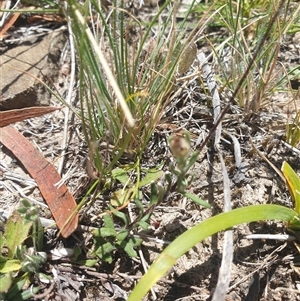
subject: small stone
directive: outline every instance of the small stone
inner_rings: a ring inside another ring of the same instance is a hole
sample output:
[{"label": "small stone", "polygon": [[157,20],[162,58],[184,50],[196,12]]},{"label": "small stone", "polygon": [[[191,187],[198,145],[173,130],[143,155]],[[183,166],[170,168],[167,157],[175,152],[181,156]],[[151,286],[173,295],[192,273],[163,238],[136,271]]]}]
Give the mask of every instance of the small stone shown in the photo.
[{"label": "small stone", "polygon": [[1,55],[0,64],[0,72],[1,76],[0,87],[0,110],[8,110],[34,106],[49,105],[50,94],[46,87],[40,81],[46,81],[47,85],[47,79],[53,78],[58,72],[59,55],[56,59],[57,67],[53,63],[53,59],[49,60],[48,55],[53,40],[59,33],[51,34],[44,38],[39,42],[29,45],[21,45],[7,51]]}]

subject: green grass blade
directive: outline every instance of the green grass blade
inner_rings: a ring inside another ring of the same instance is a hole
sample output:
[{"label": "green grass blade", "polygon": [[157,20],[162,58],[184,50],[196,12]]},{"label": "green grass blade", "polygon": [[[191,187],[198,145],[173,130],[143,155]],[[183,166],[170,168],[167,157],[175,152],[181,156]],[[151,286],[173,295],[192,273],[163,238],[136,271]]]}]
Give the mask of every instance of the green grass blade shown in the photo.
[{"label": "green grass blade", "polygon": [[211,205],[197,196],[193,194],[186,192],[185,192],[181,194],[184,194],[182,195],[190,199],[197,204],[206,208],[211,208]]},{"label": "green grass blade", "polygon": [[282,169],[281,169],[286,180],[287,185],[293,201],[294,203],[295,210],[299,215],[300,211],[300,179],[299,177],[287,162],[283,162]]},{"label": "green grass blade", "polygon": [[206,238],[218,232],[240,224],[262,220],[278,220],[286,222],[290,221],[297,215],[296,212],[283,206],[267,204],[268,205],[254,205],[237,209],[217,215],[195,226],[185,232],[176,239],[162,252],[151,266],[146,274],[142,278],[132,292],[127,301],[134,301],[141,300],[155,283],[166,274],[179,258],[194,246]]}]

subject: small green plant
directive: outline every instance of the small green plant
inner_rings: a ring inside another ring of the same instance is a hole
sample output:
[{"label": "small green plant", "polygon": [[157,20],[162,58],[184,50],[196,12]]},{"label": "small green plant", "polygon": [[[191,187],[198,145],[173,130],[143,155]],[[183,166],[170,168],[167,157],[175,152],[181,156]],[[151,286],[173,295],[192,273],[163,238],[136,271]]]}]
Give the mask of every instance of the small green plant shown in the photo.
[{"label": "small green plant", "polygon": [[[176,165],[171,164],[169,167],[171,173],[166,173],[165,177],[169,185],[168,186],[164,194],[175,191],[190,199],[196,203],[206,208],[210,208],[209,204],[195,195],[187,192],[187,189],[194,179],[193,175],[189,173],[189,171],[196,161],[200,152],[195,151],[191,156],[190,151],[191,147],[190,142],[190,137],[187,131],[179,134],[173,135],[169,138],[169,143],[170,149],[176,161]],[[173,181],[172,176],[175,177],[175,181]]]},{"label": "small green plant", "polygon": [[[141,239],[133,235],[133,230],[139,227],[146,231],[149,226],[149,219],[155,207],[161,203],[172,192],[177,192],[206,208],[210,208],[209,204],[195,195],[187,192],[187,188],[193,182],[193,175],[188,172],[195,163],[198,156],[198,152],[194,152],[190,157],[190,140],[187,132],[169,137],[169,145],[177,165],[171,164],[169,167],[170,171],[165,172],[155,169],[148,170],[144,177],[135,184],[133,183],[124,169],[117,168],[112,171],[113,178],[124,185],[122,189],[115,191],[111,200],[110,211],[103,216],[104,226],[98,229],[93,232],[94,242],[94,249],[93,254],[98,256],[102,260],[111,263],[113,259],[113,253],[115,250],[122,249],[131,257],[137,257],[135,249],[142,243]],[[132,198],[139,212],[138,216],[134,221],[130,221],[128,215],[121,211],[128,203]],[[144,208],[141,200],[143,196],[140,188],[151,185],[148,208]],[[114,217],[122,221],[122,226],[119,225],[117,230],[115,224]],[[164,186],[155,182],[159,179],[168,184]]]},{"label": "small green plant", "polygon": [[[132,236],[127,229],[123,228],[122,230],[116,231],[113,219],[109,214],[103,216],[104,225],[101,229],[94,230],[93,235],[95,244],[93,254],[97,255],[101,260],[106,262],[111,263],[113,259],[113,251],[117,249],[122,249],[131,257],[136,257],[137,254],[134,248],[138,247],[142,243],[142,239]],[[124,213],[118,212],[113,212],[119,217],[124,218],[128,227],[128,222],[127,217]]]},{"label": "small green plant", "polygon": [[0,246],[1,250],[0,263],[0,293],[1,299],[10,300],[26,300],[30,298],[40,290],[38,286],[23,290],[23,289],[33,276],[40,278],[47,279],[48,277],[40,272],[40,268],[46,262],[46,254],[40,251],[42,250],[43,236],[43,229],[38,215],[38,211],[37,207],[32,205],[26,200],[22,200],[22,206],[9,217],[5,226],[5,230],[4,235],[0,237]]}]

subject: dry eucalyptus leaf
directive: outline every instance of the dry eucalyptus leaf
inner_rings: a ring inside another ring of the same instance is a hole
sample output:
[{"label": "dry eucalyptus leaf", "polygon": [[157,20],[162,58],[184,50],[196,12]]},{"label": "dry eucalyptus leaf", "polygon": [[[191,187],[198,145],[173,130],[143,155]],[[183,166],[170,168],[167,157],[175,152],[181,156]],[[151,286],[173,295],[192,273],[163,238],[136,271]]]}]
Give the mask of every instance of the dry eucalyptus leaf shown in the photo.
[{"label": "dry eucalyptus leaf", "polygon": [[62,237],[68,237],[76,230],[78,223],[78,218],[77,205],[72,195],[65,184],[58,186],[55,184],[60,182],[61,178],[54,166],[47,161],[44,157],[20,132],[10,125],[4,127],[0,127],[0,142],[6,147],[13,152],[14,155],[21,161],[23,165],[38,185],[42,195],[47,203],[59,229],[60,229]]},{"label": "dry eucalyptus leaf", "polygon": [[28,108],[16,109],[0,112],[0,127],[3,127],[13,123],[21,121],[30,118],[41,116],[62,108],[56,107],[30,107]]}]

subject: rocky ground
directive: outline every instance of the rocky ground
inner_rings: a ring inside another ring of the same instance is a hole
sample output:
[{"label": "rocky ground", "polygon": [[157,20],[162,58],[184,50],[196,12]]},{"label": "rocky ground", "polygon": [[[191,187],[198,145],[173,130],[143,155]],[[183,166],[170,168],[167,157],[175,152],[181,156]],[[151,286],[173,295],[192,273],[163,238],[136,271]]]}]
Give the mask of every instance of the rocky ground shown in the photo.
[{"label": "rocky ground", "polygon": [[[220,148],[230,179],[232,209],[254,204],[274,203],[292,207],[291,199],[284,183],[264,157],[280,169],[283,161],[287,161],[300,174],[300,145],[293,149],[285,141],[286,122],[300,109],[300,96],[295,94],[300,85],[300,81],[296,79],[292,83],[295,99],[291,93],[277,93],[257,112],[248,112],[233,104],[224,118]],[[18,43],[6,41],[1,43],[1,86],[0,109],[4,110],[41,105],[61,105],[38,82],[34,77],[40,78],[56,88],[63,97],[67,93],[69,77],[68,34],[66,25],[55,22],[45,22],[30,26],[35,38],[28,38]],[[245,235],[257,233],[280,234],[287,232],[284,225],[277,222],[260,222],[234,228],[234,257],[231,272],[231,281],[226,300],[243,300],[247,301],[264,300],[300,300],[300,257],[298,248],[293,242],[247,239]],[[146,235],[154,240],[145,241],[141,248],[145,263],[150,264],[164,247],[164,243],[171,241],[187,229],[211,216],[223,211],[224,194],[222,169],[218,155],[209,144],[200,154],[193,171],[196,176],[190,190],[211,204],[212,210],[204,209],[175,194],[155,210],[151,219],[153,228]],[[120,252],[111,264],[104,264],[91,268],[71,264],[66,260],[50,260],[44,268],[46,273],[53,276],[53,267],[56,272],[56,284],[42,290],[36,300],[125,300],[133,286],[143,273],[141,259],[131,259]],[[78,202],[91,182],[82,163],[87,155],[87,149],[81,131],[80,121],[70,114],[66,117],[65,111],[61,110],[45,116],[17,123],[13,125],[38,148],[50,162],[61,169],[70,190]],[[223,233],[219,233],[197,245],[181,258],[167,276],[163,278],[145,300],[210,300],[217,282],[222,257]],[[171,155],[166,144],[167,137],[183,125],[192,135],[192,148],[199,147],[199,136],[205,136],[213,122],[212,113],[199,81],[192,80],[167,109],[163,120],[156,130],[144,159],[150,165],[169,162]],[[10,213],[24,196],[41,205],[41,216],[50,219],[50,213],[45,205],[36,185],[12,154],[0,145],[0,209]],[[300,65],[300,32],[284,37],[279,58],[280,63],[288,67]],[[236,137],[241,149],[241,164],[236,169],[233,142]],[[69,240],[60,242],[67,248],[79,243],[81,232]],[[69,119],[68,138],[66,149],[63,144],[65,132],[64,127],[65,118]],[[23,25],[16,23],[15,30],[19,38],[24,38]],[[54,234],[48,234],[48,249],[59,243],[50,241]],[[210,50],[207,44],[198,45],[198,52]],[[221,97],[221,106],[225,105],[227,98],[225,92]],[[86,248],[90,247],[90,242],[84,233]],[[200,63],[195,60],[191,68],[197,69]],[[43,29],[43,34],[37,35],[37,29]],[[98,213],[88,209],[90,216]],[[77,105],[75,96],[71,105]],[[61,156],[64,148],[65,154]]]}]

